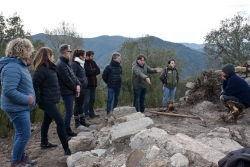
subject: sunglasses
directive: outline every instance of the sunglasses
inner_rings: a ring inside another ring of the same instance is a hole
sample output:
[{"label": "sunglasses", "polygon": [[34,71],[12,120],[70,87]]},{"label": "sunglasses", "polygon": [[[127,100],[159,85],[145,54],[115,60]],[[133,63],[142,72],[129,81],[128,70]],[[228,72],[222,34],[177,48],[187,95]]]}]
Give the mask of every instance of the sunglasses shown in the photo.
[{"label": "sunglasses", "polygon": [[73,52],[71,51],[65,51],[71,53]]}]

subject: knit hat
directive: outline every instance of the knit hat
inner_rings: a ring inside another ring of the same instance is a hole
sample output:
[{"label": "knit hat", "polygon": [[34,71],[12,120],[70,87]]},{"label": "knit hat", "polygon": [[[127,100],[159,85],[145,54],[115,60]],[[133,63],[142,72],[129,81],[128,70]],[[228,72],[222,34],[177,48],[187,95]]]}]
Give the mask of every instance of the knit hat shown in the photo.
[{"label": "knit hat", "polygon": [[235,72],[235,69],[233,65],[231,64],[227,64],[223,67],[222,68],[222,72],[223,72],[229,75]]}]

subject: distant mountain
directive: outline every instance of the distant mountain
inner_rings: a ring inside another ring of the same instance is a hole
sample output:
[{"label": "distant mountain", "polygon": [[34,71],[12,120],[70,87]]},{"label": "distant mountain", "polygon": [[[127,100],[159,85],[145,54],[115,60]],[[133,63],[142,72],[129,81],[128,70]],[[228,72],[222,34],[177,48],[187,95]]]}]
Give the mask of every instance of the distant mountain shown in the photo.
[{"label": "distant mountain", "polygon": [[[154,42],[154,46],[159,47],[164,47],[168,49],[173,49],[175,50],[177,55],[187,63],[183,71],[184,72],[183,76],[193,75],[190,69],[195,69],[195,71],[199,70],[206,69],[206,64],[205,57],[203,53],[190,48],[188,46],[198,47],[202,48],[202,45],[196,44],[186,44],[174,43],[160,39],[161,38],[153,37],[155,38]],[[90,38],[84,38],[84,49],[89,50],[93,50],[95,53],[95,60],[98,64],[102,70],[103,70],[106,65],[110,62],[110,60],[112,53],[119,50],[122,45],[127,39],[127,38],[120,36],[98,36],[100,37]],[[31,36],[34,40],[41,39],[39,40],[45,41],[45,34],[39,34]],[[138,40],[138,38],[134,38],[133,40]]]},{"label": "distant mountain", "polygon": [[185,46],[198,51],[203,52],[203,47],[204,49],[205,44],[201,44],[189,43],[180,43],[183,44]]}]

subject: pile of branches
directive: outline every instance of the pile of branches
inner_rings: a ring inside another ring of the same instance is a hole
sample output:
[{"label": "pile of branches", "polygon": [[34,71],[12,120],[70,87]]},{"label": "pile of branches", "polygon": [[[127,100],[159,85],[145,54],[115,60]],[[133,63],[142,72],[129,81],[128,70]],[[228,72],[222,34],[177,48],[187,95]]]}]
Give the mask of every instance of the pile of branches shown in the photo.
[{"label": "pile of branches", "polygon": [[197,78],[195,84],[194,88],[190,91],[188,95],[187,102],[191,104],[195,104],[201,101],[206,100],[211,102],[216,103],[220,100],[219,99],[221,92],[222,89],[221,88],[222,83],[221,74],[217,72],[217,73],[211,70],[209,71],[203,71],[200,77]]}]

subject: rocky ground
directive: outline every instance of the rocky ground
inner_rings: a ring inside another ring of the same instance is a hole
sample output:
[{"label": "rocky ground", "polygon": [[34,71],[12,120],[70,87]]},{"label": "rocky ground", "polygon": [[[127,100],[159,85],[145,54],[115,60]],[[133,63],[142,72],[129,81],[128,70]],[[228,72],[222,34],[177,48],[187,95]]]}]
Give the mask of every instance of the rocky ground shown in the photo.
[{"label": "rocky ground", "polygon": [[[232,130],[245,130],[245,134],[249,139],[249,129],[248,129],[250,122],[250,109],[246,109],[244,115],[238,119],[237,123],[226,123],[218,120],[220,114],[228,112],[220,105],[211,103],[207,101],[203,101],[198,104],[194,105],[181,104],[177,104],[175,110],[172,112],[176,114],[181,114],[190,115],[193,113],[198,114],[206,123],[206,127],[200,119],[187,118],[175,117],[153,114],[149,111],[159,111],[159,108],[147,108],[145,112],[146,117],[152,118],[155,127],[165,130],[169,135],[174,135],[178,133],[181,133],[194,138],[203,133],[207,133],[216,128],[217,127],[222,127],[229,128]],[[65,167],[67,166],[66,162],[67,156],[64,156],[64,153],[57,135],[55,123],[53,122],[49,130],[49,142],[60,145],[57,148],[50,149],[44,150],[40,150],[40,125],[32,125],[33,133],[32,131],[32,136],[26,148],[27,152],[32,159],[36,159],[38,163],[34,167]],[[9,166],[10,162],[12,143],[13,143],[11,138],[6,139],[1,139],[0,144],[0,159],[1,167],[5,167]],[[102,116],[99,118],[92,119],[88,121],[91,125],[98,125],[92,127],[96,129],[100,129],[108,124],[105,118],[105,109],[97,109],[95,114],[99,114]],[[132,150],[123,144],[120,144],[114,149],[113,154],[119,154],[122,152],[128,153]],[[74,127],[74,122],[72,119],[72,127]]]}]

